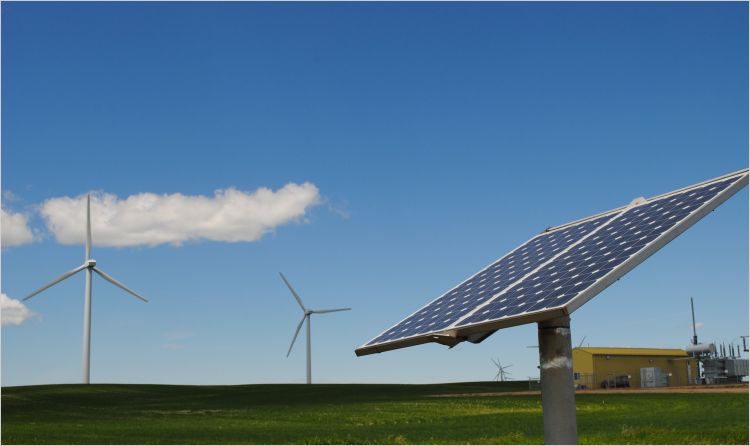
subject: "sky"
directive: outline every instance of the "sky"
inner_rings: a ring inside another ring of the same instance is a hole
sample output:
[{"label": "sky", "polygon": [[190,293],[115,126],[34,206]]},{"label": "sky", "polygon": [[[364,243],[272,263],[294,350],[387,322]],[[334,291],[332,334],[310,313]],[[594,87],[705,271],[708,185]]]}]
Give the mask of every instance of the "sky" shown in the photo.
[{"label": "sky", "polygon": [[[323,383],[417,383],[490,380],[496,373],[491,357],[510,365],[513,380],[538,375],[535,324],[502,329],[479,345],[464,343],[452,349],[430,344],[357,358],[353,350],[544,229],[748,167],[748,7],[746,3],[321,3],[2,3],[2,386],[79,382],[81,378],[84,277],[81,273],[21,304],[17,300],[83,261],[84,196],[92,193],[93,257],[102,269],[149,299],[146,304],[94,276],[91,382],[197,384],[300,383],[305,379],[304,337],[285,355],[302,312],[277,274],[282,271],[310,308],[351,307],[353,311],[312,316],[313,381]],[[689,298],[694,296],[699,341],[735,342],[748,333],[748,194],[746,188],[572,315],[572,341],[592,346],[684,348],[692,335]]]}]

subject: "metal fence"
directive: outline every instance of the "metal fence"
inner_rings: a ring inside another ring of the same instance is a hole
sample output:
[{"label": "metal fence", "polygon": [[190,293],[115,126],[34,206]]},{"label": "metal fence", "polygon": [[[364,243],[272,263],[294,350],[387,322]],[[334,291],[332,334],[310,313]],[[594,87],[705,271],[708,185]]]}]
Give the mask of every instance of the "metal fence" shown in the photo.
[{"label": "metal fence", "polygon": [[574,373],[574,382],[577,389],[619,388],[626,388],[631,386],[632,376],[625,372],[613,372],[615,373],[597,374],[592,374]]},{"label": "metal fence", "polygon": [[620,371],[622,372],[593,373],[595,374],[574,373],[574,381],[576,389],[626,388],[634,387],[661,386],[665,385],[669,387],[691,385],[695,383],[689,381],[685,376],[677,376],[667,373],[664,379],[660,381],[658,385],[650,385],[646,383],[641,383],[641,376],[634,376],[632,372]]},{"label": "metal fence", "polygon": [[541,384],[540,377],[528,377],[529,386],[529,390],[540,390],[541,388]]}]

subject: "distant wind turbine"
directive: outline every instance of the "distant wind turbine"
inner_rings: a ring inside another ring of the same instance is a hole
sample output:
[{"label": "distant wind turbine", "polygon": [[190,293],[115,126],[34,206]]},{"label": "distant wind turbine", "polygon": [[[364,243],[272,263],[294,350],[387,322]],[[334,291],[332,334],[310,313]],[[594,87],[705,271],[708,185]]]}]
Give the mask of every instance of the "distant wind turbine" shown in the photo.
[{"label": "distant wind turbine", "polygon": [[578,346],[578,348],[581,348],[586,338],[586,336],[584,336]]},{"label": "distant wind turbine", "polygon": [[512,367],[512,365],[502,366],[499,359],[491,359],[498,369],[497,373],[495,377],[495,381],[503,382],[507,380],[506,379],[510,377],[510,373],[505,370]]},{"label": "distant wind turbine", "polygon": [[352,310],[349,308],[342,308],[330,309],[312,310],[305,307],[301,299],[282,273],[280,272],[279,274],[286,285],[301,308],[304,314],[297,327],[286,357],[289,356],[303,323],[306,322],[307,346],[307,384],[311,384],[311,343],[310,316],[313,314],[318,314]]},{"label": "distant wind turbine", "polygon": [[51,282],[36,290],[23,299],[25,301],[58,283],[63,281],[81,271],[85,270],[86,274],[85,291],[84,315],[83,338],[83,384],[89,384],[90,380],[90,356],[91,322],[92,270],[104,279],[145,302],[148,302],[148,300],[109,275],[96,267],[96,261],[91,258],[91,243],[92,245],[90,210],[90,196],[87,195],[86,210],[86,230],[85,253],[85,260],[84,264],[72,270],[65,273]]}]

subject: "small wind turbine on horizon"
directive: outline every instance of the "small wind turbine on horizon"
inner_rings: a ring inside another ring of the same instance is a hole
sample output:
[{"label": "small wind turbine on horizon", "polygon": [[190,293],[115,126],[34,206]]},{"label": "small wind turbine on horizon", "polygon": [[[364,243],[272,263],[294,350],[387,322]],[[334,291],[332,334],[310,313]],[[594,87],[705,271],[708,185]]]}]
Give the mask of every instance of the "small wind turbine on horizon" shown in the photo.
[{"label": "small wind turbine on horizon", "polygon": [[495,360],[496,359],[491,359],[493,363],[498,367],[498,371],[494,379],[496,381],[503,382],[507,380],[505,379],[510,377],[510,373],[505,370],[513,366],[512,365],[502,366],[499,359]]},{"label": "small wind turbine on horizon", "polygon": [[297,327],[286,357],[289,357],[297,337],[301,329],[302,324],[306,322],[307,360],[307,373],[306,380],[307,384],[311,384],[311,341],[310,318],[311,314],[319,314],[344,311],[349,311],[351,308],[324,309],[316,310],[309,309],[305,307],[301,299],[282,273],[280,271],[279,274],[286,285],[301,308],[304,314]]},{"label": "small wind turbine on horizon", "polygon": [[96,273],[104,279],[145,302],[148,302],[148,300],[109,275],[96,267],[96,261],[91,258],[91,247],[92,243],[90,209],[90,195],[87,195],[86,208],[86,225],[85,258],[84,264],[72,270],[67,272],[40,288],[25,297],[24,301],[28,300],[45,290],[83,270],[86,271],[84,311],[83,342],[83,384],[89,384],[90,378],[91,311],[92,287],[92,272]]}]

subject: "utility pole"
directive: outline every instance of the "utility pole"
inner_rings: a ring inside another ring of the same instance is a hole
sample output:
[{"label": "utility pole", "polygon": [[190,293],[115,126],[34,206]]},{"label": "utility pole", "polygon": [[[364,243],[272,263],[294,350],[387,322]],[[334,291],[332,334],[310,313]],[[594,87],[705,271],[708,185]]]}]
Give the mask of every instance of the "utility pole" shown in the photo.
[{"label": "utility pole", "polygon": [[695,318],[693,299],[692,297],[690,298],[691,302],[692,322],[694,334],[692,342],[694,346],[698,344],[696,327]]}]

